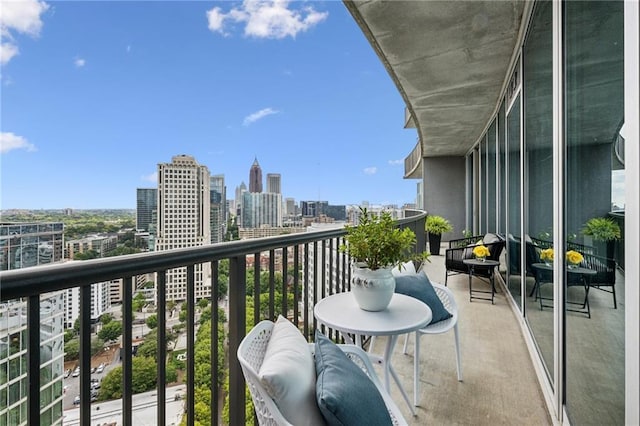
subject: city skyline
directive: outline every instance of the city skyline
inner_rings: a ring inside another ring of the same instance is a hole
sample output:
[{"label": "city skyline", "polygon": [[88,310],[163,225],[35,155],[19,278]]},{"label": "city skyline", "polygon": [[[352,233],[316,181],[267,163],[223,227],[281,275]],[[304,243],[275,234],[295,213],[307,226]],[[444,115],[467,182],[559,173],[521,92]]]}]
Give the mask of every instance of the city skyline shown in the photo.
[{"label": "city skyline", "polygon": [[[62,209],[136,208],[136,188],[156,187],[156,165],[181,154],[192,156],[214,174],[223,174],[229,190],[248,182],[248,170],[255,157],[259,159],[263,173],[280,173],[282,195],[300,200],[328,200],[336,204],[402,204],[415,202],[417,180],[404,180],[404,159],[416,144],[416,130],[404,128],[404,103],[395,85],[342,3],[338,2],[142,2],[48,2],[28,0],[10,6],[31,7],[31,13],[2,15],[3,35],[2,68],[1,188],[0,209]],[[262,19],[273,11],[271,20]]]}]

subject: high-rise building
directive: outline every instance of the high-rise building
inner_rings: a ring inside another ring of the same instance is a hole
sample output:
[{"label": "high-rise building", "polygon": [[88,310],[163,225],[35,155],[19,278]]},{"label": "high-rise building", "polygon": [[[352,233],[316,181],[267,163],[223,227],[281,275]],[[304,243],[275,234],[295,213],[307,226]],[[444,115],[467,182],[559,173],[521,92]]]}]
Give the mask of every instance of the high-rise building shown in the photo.
[{"label": "high-rise building", "polygon": [[48,223],[0,223],[0,270],[10,270],[60,261],[63,259],[63,222],[50,222]]},{"label": "high-rise building", "polygon": [[297,214],[295,200],[294,198],[288,198],[290,197],[286,198],[285,199],[285,215],[288,216],[294,216]]},{"label": "high-rise building", "polygon": [[215,243],[222,242],[224,237],[226,221],[226,189],[224,181],[224,175],[215,175],[210,177],[210,219],[211,243]]},{"label": "high-rise building", "polygon": [[262,183],[262,171],[257,159],[256,157],[250,169],[249,180],[249,192],[254,193],[261,193],[263,188]]},{"label": "high-rise building", "polygon": [[235,204],[233,212],[237,217],[241,217],[242,215],[242,205],[243,195],[247,190],[246,184],[243,182],[241,182],[240,186],[236,187],[235,192],[235,200],[234,204]]},{"label": "high-rise building", "polygon": [[[26,300],[15,300],[0,304],[0,425],[27,425],[28,402],[27,397],[29,384],[26,371],[28,334],[26,318],[27,305]],[[47,424],[61,425],[63,421],[63,408],[64,322],[63,291],[56,291],[40,297],[40,364],[43,372],[40,376],[40,407],[41,419],[46,419]],[[4,271],[62,261],[63,257],[63,223],[1,223],[0,228],[0,268]]]},{"label": "high-rise building", "polygon": [[[161,251],[189,247],[202,246],[211,242],[210,223],[210,174],[207,166],[199,165],[193,157],[185,155],[173,156],[171,163],[158,163],[158,193],[157,236],[155,242],[155,251]],[[186,267],[167,270],[167,300],[186,300]],[[198,299],[210,296],[210,277],[208,264],[196,265],[195,272],[195,292]]]},{"label": "high-rise building", "polygon": [[282,194],[281,187],[281,175],[278,173],[268,173],[266,176],[266,192],[271,193],[277,193]]},{"label": "high-rise building", "polygon": [[241,222],[240,222],[242,228],[257,228],[265,225],[277,227],[281,227],[283,223],[282,212],[282,195],[274,193],[257,193],[245,192],[243,197]]},{"label": "high-rise building", "polygon": [[[111,307],[110,290],[110,282],[105,282],[96,283],[91,286],[91,317],[92,321],[97,321],[104,312]],[[64,304],[65,308],[64,315],[64,320],[65,328],[69,329],[73,327],[76,320],[80,315],[80,287],[73,287],[64,291]]]},{"label": "high-rise building", "polygon": [[157,188],[137,188],[137,198],[136,221],[136,227],[138,231],[149,231],[150,224],[153,224],[153,211],[157,209]]}]

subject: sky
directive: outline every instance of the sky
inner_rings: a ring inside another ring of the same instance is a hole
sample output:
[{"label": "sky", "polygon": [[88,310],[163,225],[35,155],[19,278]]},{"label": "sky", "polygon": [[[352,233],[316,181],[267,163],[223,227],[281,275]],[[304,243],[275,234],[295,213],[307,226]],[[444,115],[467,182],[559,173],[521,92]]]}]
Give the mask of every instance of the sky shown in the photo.
[{"label": "sky", "polygon": [[2,35],[0,97],[0,209],[136,208],[136,188],[156,188],[157,164],[170,162],[174,155],[189,154],[213,174],[224,174],[229,199],[234,197],[236,187],[248,180],[250,167],[256,157],[264,173],[281,173],[283,196],[303,200],[320,200],[335,204],[402,204],[415,202],[417,180],[403,180],[404,160],[418,141],[415,129],[403,129],[404,103],[389,74],[341,1],[314,2],[278,0],[208,2],[204,1],[2,1],[0,14]]}]

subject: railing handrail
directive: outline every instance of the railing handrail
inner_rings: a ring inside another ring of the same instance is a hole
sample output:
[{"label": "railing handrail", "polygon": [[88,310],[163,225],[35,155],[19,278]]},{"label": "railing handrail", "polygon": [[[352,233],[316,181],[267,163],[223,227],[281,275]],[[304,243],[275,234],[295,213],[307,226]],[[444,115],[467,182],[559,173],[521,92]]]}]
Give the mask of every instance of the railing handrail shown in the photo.
[{"label": "railing handrail", "polygon": [[[114,279],[175,268],[261,252],[344,236],[347,231],[343,228],[323,230],[245,240],[218,243],[195,247],[158,251],[82,261],[61,263],[4,271],[0,272],[0,301],[12,300],[75,287],[79,287]],[[426,213],[401,219],[397,221],[399,226],[419,221]]]}]

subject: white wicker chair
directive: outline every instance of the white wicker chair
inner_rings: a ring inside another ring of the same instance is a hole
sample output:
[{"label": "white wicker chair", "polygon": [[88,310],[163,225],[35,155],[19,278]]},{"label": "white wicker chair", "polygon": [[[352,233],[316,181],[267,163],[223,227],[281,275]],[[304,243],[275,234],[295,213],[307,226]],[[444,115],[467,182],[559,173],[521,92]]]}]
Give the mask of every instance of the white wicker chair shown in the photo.
[{"label": "white wicker chair", "polygon": [[[446,287],[436,283],[432,283],[434,289],[448,312],[452,314],[452,317],[446,320],[431,324],[415,332],[416,338],[414,353],[414,405],[418,406],[419,385],[420,383],[419,377],[420,337],[423,334],[441,334],[447,332],[453,328],[455,337],[456,354],[457,362],[457,376],[459,381],[463,381],[462,374],[458,328],[458,308],[452,292]],[[407,333],[403,349],[404,354],[407,354],[407,345],[410,335]]]},{"label": "white wicker chair", "polygon": [[[266,425],[289,426],[290,424],[283,416],[273,400],[268,394],[259,379],[258,372],[263,361],[274,323],[266,320],[256,325],[241,342],[238,348],[237,355],[254,404],[256,415],[260,425]],[[352,361],[358,365],[371,379],[375,384],[384,400],[394,425],[407,425],[400,411],[377,377],[367,354],[357,346],[351,345],[338,345]],[[314,343],[309,343],[312,353],[314,352]]]}]

